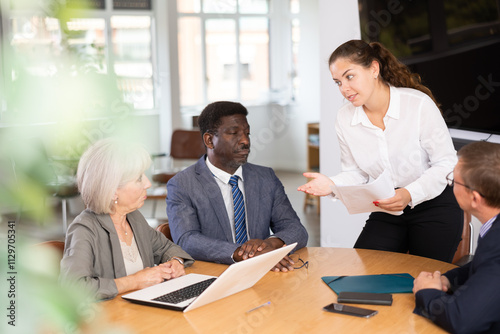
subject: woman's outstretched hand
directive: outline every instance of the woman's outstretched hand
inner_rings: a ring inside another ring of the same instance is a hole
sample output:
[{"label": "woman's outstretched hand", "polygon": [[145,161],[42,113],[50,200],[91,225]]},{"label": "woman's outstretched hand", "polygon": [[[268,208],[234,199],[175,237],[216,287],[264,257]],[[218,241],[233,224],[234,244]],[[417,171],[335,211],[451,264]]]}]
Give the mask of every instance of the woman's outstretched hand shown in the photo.
[{"label": "woman's outstretched hand", "polygon": [[328,177],[319,173],[315,173],[307,172],[302,174],[312,180],[301,186],[296,190],[301,191],[316,196],[324,196],[328,195],[332,193],[330,186],[334,185],[334,182]]}]

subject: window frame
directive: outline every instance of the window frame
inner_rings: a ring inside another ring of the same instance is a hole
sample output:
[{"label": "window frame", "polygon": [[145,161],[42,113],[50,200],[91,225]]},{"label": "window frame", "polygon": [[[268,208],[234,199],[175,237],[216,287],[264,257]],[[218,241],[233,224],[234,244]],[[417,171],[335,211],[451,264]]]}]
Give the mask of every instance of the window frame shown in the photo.
[{"label": "window frame", "polygon": [[[269,69],[269,98],[263,101],[248,100],[241,102],[248,106],[267,105],[273,103],[278,103],[290,104],[296,101],[293,95],[291,74],[293,70],[292,57],[292,40],[291,31],[293,18],[300,18],[298,13],[291,13],[290,0],[269,0],[269,9],[268,13],[196,13],[182,13],[177,10],[176,0],[171,8],[170,18],[176,23],[171,25],[172,31],[171,37],[175,36],[175,41],[171,39],[171,57],[170,68],[178,71],[179,59],[178,28],[179,18],[192,17],[200,18],[202,62],[202,69],[201,78],[207,78],[207,66],[205,21],[211,19],[219,19],[226,18],[234,20],[236,25],[236,55],[238,63],[240,65],[240,18],[267,18],[269,39],[268,47]],[[203,91],[202,95],[203,101],[201,105],[189,106],[182,106],[179,98],[179,108],[182,114],[198,114],[205,105],[209,103],[207,93],[207,81],[203,79],[201,83]],[[237,86],[238,92],[237,101],[241,101],[241,65],[237,67]],[[180,80],[177,85],[180,93]]]},{"label": "window frame", "polygon": [[[131,113],[134,115],[157,115],[161,109],[159,95],[160,97],[160,82],[157,76],[159,66],[158,61],[158,36],[156,26],[157,14],[155,10],[158,0],[152,0],[151,5],[151,9],[113,9],[113,0],[105,0],[105,9],[67,9],[71,18],[78,19],[103,19],[105,23],[104,32],[105,45],[104,54],[104,62],[107,69],[106,75],[114,75],[114,69],[115,59],[113,51],[111,20],[112,16],[149,16],[151,21],[150,31],[151,37],[151,52],[153,95],[153,108],[145,109],[136,109],[132,104]],[[10,25],[10,19],[16,17],[27,17],[39,15],[44,15],[44,13],[38,10],[11,10],[9,0],[0,0],[0,36],[2,43],[9,43],[12,33],[12,29]],[[5,97],[11,88],[11,83],[7,77],[10,72],[12,67],[4,53],[5,51],[0,51],[0,90],[5,93],[0,94],[0,126],[10,126],[3,119],[3,114],[9,112],[9,107],[6,102]],[[7,49],[4,46],[2,50]]]},{"label": "window frame", "polygon": [[[6,81],[4,69],[5,68],[4,57],[3,52],[0,52],[0,125],[3,119],[3,115],[7,108],[6,104],[5,95],[5,79]],[[4,49],[3,43],[5,43],[4,35],[3,18],[3,12],[2,3],[0,0],[0,38],[1,50],[5,50]]]}]

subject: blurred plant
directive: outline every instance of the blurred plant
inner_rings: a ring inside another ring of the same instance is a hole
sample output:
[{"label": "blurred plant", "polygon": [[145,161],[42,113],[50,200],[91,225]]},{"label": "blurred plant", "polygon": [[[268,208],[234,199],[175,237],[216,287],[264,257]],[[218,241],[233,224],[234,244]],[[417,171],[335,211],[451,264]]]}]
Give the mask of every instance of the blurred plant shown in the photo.
[{"label": "blurred plant", "polygon": [[[68,176],[74,176],[75,164],[81,154],[91,142],[104,137],[129,132],[132,126],[129,120],[131,107],[123,101],[113,73],[105,73],[106,61],[103,47],[93,43],[86,48],[75,46],[71,41],[84,35],[82,31],[67,28],[72,17],[83,17],[77,10],[65,8],[65,0],[10,0],[12,11],[19,9],[31,16],[27,20],[30,34],[37,32],[37,24],[59,24],[59,32],[51,43],[41,48],[37,43],[14,45],[14,36],[2,39],[3,60],[8,73],[4,78],[7,109],[2,115],[0,126],[0,209],[7,208],[22,211],[23,218],[29,216],[36,222],[50,221],[51,206],[44,204],[53,191],[53,184]],[[10,326],[5,319],[0,324],[0,333],[110,333],[115,331],[101,319],[99,305],[88,299],[89,294],[82,289],[72,290],[58,285],[59,261],[46,250],[34,250],[33,241],[18,233],[15,244],[16,258],[16,293],[12,300],[2,297],[2,309],[6,310],[10,301],[15,299],[18,309],[16,326]],[[0,253],[0,264],[2,273],[7,272],[8,246],[2,239]],[[54,155],[62,161],[72,161],[72,165],[63,166],[54,164]],[[8,291],[7,282],[3,277],[0,283],[1,292]],[[3,228],[9,224],[5,221],[0,224],[3,239]]]},{"label": "blurred plant", "polygon": [[[21,0],[12,3],[13,9],[29,9],[33,16],[20,23],[20,32],[29,36],[23,40],[23,36],[2,39],[5,62],[12,75],[5,79],[6,97],[8,110],[2,115],[1,121],[4,126],[0,132],[0,162],[0,194],[1,206],[31,208],[25,214],[39,222],[50,220],[50,206],[44,204],[46,197],[51,195],[55,188],[47,186],[74,175],[78,158],[90,143],[100,138],[125,132],[132,126],[129,121],[131,106],[124,102],[113,71],[106,71],[105,47],[94,42],[86,44],[74,42],[85,39],[86,30],[79,29],[73,18],[82,16],[78,10],[65,8],[66,1],[58,0],[37,1]],[[57,169],[51,160],[53,156],[68,163],[67,168]],[[27,38],[37,34],[42,35],[42,43],[32,41]]]},{"label": "blurred plant", "polygon": [[[129,333],[108,322],[101,304],[97,303],[85,289],[71,287],[67,285],[58,284],[59,263],[60,255],[53,247],[45,245],[33,245],[23,237],[16,237],[16,260],[13,267],[15,274],[8,273],[7,278],[0,281],[0,289],[5,292],[7,303],[4,308],[6,317],[0,324],[0,332],[8,334],[43,333],[58,333],[121,334]],[[0,268],[7,268],[12,265],[4,251],[8,247],[3,247],[0,251]],[[8,243],[1,242],[4,246]]]}]

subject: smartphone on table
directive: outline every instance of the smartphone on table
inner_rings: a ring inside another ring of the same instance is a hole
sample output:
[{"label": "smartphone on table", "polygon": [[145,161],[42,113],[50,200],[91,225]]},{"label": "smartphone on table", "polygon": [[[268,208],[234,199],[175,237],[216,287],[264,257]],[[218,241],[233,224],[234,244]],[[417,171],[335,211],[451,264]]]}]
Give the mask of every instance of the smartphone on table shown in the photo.
[{"label": "smartphone on table", "polygon": [[378,313],[378,311],[374,310],[357,307],[346,305],[334,303],[331,303],[323,308],[323,310],[330,312],[344,314],[361,317],[368,318]]}]

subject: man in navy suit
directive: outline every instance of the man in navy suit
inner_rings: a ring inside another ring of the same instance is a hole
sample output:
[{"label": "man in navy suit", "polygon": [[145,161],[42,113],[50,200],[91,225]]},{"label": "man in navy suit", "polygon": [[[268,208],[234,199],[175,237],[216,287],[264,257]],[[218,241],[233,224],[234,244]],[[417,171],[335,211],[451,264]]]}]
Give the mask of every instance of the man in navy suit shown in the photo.
[{"label": "man in navy suit", "polygon": [[[246,108],[239,103],[221,101],[209,104],[202,112],[198,119],[200,130],[207,152],[197,163],[179,173],[167,183],[167,213],[172,236],[175,242],[197,260],[229,264],[268,252],[294,242],[298,243],[296,249],[306,246],[308,235],[291,205],[281,183],[272,169],[247,163],[247,159],[250,152],[250,128],[246,117],[248,113]],[[294,261],[287,256],[272,269],[276,271],[286,271],[293,270]],[[243,200],[233,202],[235,196],[242,196]],[[235,180],[230,183],[231,177]]]},{"label": "man in navy suit", "polygon": [[452,175],[447,176],[448,180],[454,187],[454,194],[461,208],[478,218],[482,225],[479,236],[477,249],[471,262],[462,267],[456,268],[442,275],[437,271],[433,273],[423,272],[415,279],[413,291],[415,293],[416,305],[414,313],[427,317],[448,331],[455,333],[500,333],[500,290],[498,286],[500,276],[500,145],[481,141],[464,146],[458,153],[459,160]]}]

